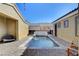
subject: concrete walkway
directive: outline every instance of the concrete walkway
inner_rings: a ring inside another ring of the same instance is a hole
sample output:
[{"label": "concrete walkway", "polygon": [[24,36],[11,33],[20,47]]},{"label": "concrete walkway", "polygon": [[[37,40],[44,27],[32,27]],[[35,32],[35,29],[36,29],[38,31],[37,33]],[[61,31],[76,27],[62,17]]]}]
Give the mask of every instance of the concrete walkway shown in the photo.
[{"label": "concrete walkway", "polygon": [[6,43],[1,43],[0,46],[0,56],[17,56],[21,55],[24,51],[24,50],[19,48],[20,45],[24,43],[25,40],[17,40],[17,41]]},{"label": "concrete walkway", "polygon": [[70,45],[70,43],[64,40],[51,35],[49,36],[54,39],[58,42],[58,43],[62,45],[66,48],[68,48]]}]

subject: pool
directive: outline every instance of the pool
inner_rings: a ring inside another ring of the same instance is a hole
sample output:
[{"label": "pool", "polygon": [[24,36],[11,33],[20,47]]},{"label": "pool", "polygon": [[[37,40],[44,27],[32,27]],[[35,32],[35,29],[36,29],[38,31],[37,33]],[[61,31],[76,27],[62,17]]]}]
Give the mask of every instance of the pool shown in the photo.
[{"label": "pool", "polygon": [[28,44],[27,46],[26,44],[27,48],[33,49],[36,48],[49,48],[58,47],[58,43],[57,45],[52,39],[47,36],[34,36],[30,42]]}]

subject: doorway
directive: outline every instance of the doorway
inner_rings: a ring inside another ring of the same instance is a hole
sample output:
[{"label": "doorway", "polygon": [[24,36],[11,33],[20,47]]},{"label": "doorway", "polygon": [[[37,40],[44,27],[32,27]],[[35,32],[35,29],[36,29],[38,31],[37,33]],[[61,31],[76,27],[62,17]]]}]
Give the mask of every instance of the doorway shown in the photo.
[{"label": "doorway", "polygon": [[54,25],[55,31],[55,35],[57,38],[57,24]]},{"label": "doorway", "polygon": [[77,16],[75,20],[75,36],[79,36],[79,16]]}]

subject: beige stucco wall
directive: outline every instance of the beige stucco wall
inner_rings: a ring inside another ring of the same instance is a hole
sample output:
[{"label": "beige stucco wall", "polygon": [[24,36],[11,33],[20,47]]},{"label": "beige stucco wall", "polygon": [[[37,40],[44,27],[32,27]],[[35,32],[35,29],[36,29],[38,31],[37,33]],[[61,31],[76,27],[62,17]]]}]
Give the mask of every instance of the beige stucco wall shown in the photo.
[{"label": "beige stucco wall", "polygon": [[[2,27],[3,27],[3,29],[6,28],[6,26],[4,26],[5,24],[4,23],[6,23],[6,21],[7,21],[8,24],[7,23],[8,31],[10,33],[17,36],[18,39],[23,39],[23,38],[27,37],[27,34],[28,34],[28,24],[23,21],[24,20],[17,8],[15,5],[15,4],[8,4],[6,3],[6,4],[0,4],[0,15],[3,15],[4,16],[4,19],[6,17],[6,18],[10,18],[10,19],[8,19],[8,22],[7,19],[6,20],[5,22],[4,21]],[[0,33],[0,34],[3,34],[3,33]],[[17,21],[15,22],[16,19]],[[2,23],[1,21],[0,23]],[[15,30],[14,28],[16,28]],[[5,32],[7,32],[4,30]],[[1,20],[2,21],[3,19]],[[0,30],[1,30],[1,27]],[[12,25],[10,26],[10,25]],[[11,27],[12,26],[12,27]],[[17,35],[16,34],[17,34]]]},{"label": "beige stucco wall", "polygon": [[29,26],[26,24],[21,20],[19,20],[18,23],[18,33],[19,39],[22,39],[28,36],[28,34]]},{"label": "beige stucco wall", "polygon": [[[64,20],[60,21],[61,23],[61,28],[57,28],[57,36],[70,42],[74,39],[75,35],[75,21],[74,16],[67,18]],[[64,28],[64,22],[65,20],[69,20],[69,27],[68,28]]]},{"label": "beige stucco wall", "polygon": [[[60,23],[61,21],[61,28],[57,28],[57,37],[58,37],[67,41],[70,42],[74,41],[79,40],[79,36],[75,36],[75,17],[78,15],[73,15],[71,16],[70,16],[61,20]],[[69,20],[69,27],[68,28],[64,28],[64,20]],[[76,42],[75,41],[75,43],[76,43]]]},{"label": "beige stucco wall", "polygon": [[20,19],[20,18],[14,9],[13,6],[8,5],[10,4],[1,4],[0,2],[0,12],[11,17],[15,18],[16,20]]},{"label": "beige stucco wall", "polygon": [[10,18],[7,18],[6,16],[6,20],[4,16],[1,16],[0,14],[0,40],[1,38],[1,37],[8,33],[14,35],[12,36],[16,36],[16,30],[17,32],[16,25],[16,20],[14,20]]},{"label": "beige stucco wall", "polygon": [[0,18],[0,40],[2,36],[5,35],[6,31],[6,20],[4,20],[4,19],[1,15]]},{"label": "beige stucco wall", "polygon": [[15,23],[18,22],[12,19],[8,18],[7,17],[6,21],[7,33],[11,34],[12,35],[16,36],[17,32],[17,27],[16,29],[17,24]]}]

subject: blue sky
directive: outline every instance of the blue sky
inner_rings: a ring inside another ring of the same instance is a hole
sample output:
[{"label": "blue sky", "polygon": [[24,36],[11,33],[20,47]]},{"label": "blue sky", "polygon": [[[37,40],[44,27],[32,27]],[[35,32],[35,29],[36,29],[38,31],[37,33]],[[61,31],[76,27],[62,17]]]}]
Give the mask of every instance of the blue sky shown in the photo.
[{"label": "blue sky", "polygon": [[73,3],[26,3],[25,6],[26,9],[24,11],[24,3],[17,3],[18,8],[21,13],[25,19],[27,21],[31,23],[50,23],[62,16],[69,12],[70,11],[76,8],[77,8],[77,4]]}]

